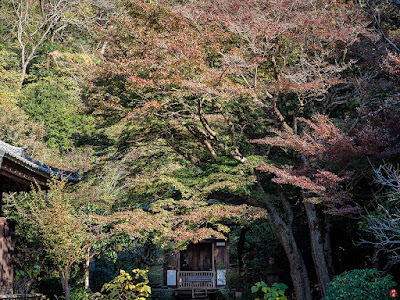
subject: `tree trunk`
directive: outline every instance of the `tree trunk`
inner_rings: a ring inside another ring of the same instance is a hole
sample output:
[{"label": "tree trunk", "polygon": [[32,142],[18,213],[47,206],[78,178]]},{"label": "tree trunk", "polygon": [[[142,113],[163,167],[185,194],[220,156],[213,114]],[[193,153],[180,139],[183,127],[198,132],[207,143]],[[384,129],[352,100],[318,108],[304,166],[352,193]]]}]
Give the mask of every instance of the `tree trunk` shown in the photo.
[{"label": "tree trunk", "polygon": [[85,289],[88,290],[89,290],[90,286],[90,262],[92,257],[91,254],[91,248],[90,246],[87,250],[87,253],[84,266],[85,276]]},{"label": "tree trunk", "polygon": [[275,209],[270,207],[271,208],[267,209],[269,213],[268,218],[268,222],[271,227],[274,231],[281,243],[284,249],[290,264],[290,273],[294,288],[297,300],[312,300],[311,293],[310,284],[307,271],[304,260],[295,240],[291,226],[289,226],[279,217],[278,213]]},{"label": "tree trunk", "polygon": [[310,235],[312,250],[312,255],[315,267],[315,270],[318,278],[319,286],[321,290],[321,296],[325,297],[329,282],[330,282],[330,277],[329,273],[328,266],[325,255],[324,240],[321,230],[321,224],[318,222],[320,221],[317,215],[315,204],[308,202],[304,202],[305,207],[309,226]]},{"label": "tree trunk", "polygon": [[69,272],[68,268],[63,269],[65,270],[60,271],[60,276],[63,289],[65,297],[66,300],[70,300],[70,291],[68,281],[68,272]]},{"label": "tree trunk", "polygon": [[108,42],[104,42],[100,52],[102,56],[103,54],[104,56],[106,48],[108,44]]},{"label": "tree trunk", "polygon": [[[297,300],[312,300],[311,294],[310,283],[307,270],[305,265],[304,260],[295,240],[292,227],[291,228],[292,217],[288,215],[288,224],[284,222],[273,204],[266,201],[259,201],[256,199],[251,197],[247,199],[247,204],[265,208],[268,213],[267,221],[271,228],[275,233],[284,249],[286,255],[289,261],[290,267],[290,273]],[[256,188],[259,192],[265,192],[259,181],[257,181]],[[289,215],[291,211],[289,207],[285,207]],[[289,205],[288,202],[283,205]]]},{"label": "tree trunk", "polygon": [[21,71],[19,83],[19,87],[21,88],[25,79],[26,75],[27,68],[27,64],[23,63],[22,62]]}]

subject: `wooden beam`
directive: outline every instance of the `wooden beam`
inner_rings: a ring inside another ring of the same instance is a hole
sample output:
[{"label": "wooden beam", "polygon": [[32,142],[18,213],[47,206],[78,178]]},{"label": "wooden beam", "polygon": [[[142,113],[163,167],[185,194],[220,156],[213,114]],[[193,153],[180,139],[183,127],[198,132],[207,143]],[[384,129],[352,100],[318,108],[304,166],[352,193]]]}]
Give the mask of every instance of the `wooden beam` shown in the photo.
[{"label": "wooden beam", "polygon": [[46,179],[41,176],[34,176],[28,173],[28,174],[3,164],[0,173],[1,174],[14,180],[15,181],[20,183],[29,187],[31,184],[35,184],[36,183],[43,187],[47,187],[47,184]]}]

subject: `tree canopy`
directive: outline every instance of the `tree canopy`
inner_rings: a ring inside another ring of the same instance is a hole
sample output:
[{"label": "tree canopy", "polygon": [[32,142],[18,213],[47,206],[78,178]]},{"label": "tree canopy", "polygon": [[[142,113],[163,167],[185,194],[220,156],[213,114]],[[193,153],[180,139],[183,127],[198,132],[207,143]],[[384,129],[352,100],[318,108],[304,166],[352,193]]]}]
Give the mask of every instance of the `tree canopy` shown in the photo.
[{"label": "tree canopy", "polygon": [[[211,237],[231,240],[241,287],[254,285],[255,278],[243,279],[244,267],[258,265],[261,283],[263,266],[279,252],[290,293],[299,300],[330,296],[333,277],[351,269],[377,268],[383,277],[389,272],[399,273],[396,251],[398,211],[397,197],[400,124],[399,104],[400,36],[398,5],[394,1],[282,0],[187,1],[95,0],[60,1],[56,0],[5,0],[0,7],[0,139],[17,146],[29,146],[27,152],[31,157],[63,169],[79,169],[83,180],[74,186],[53,182],[48,194],[37,191],[29,195],[7,195],[6,217],[18,219],[28,215],[16,232],[25,250],[42,247],[50,259],[42,262],[39,268],[48,276],[60,271],[66,298],[70,298],[68,276],[79,282],[79,265],[94,255],[106,266],[102,272],[119,275],[117,256],[134,253],[138,263],[133,269],[155,262],[157,250],[182,250],[189,244]],[[263,232],[263,249],[254,242],[256,232]],[[30,217],[39,228],[39,233],[28,229]],[[26,265],[35,268],[36,261],[26,255]],[[255,249],[263,254],[255,264]]]}]

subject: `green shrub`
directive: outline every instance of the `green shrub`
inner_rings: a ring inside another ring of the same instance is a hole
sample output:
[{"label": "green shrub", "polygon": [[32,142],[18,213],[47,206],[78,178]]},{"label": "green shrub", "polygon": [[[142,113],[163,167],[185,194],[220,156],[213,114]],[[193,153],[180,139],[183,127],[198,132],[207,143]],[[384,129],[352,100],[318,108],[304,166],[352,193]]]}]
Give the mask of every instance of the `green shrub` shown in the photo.
[{"label": "green shrub", "polygon": [[149,282],[147,274],[148,270],[133,269],[131,275],[123,270],[120,271],[120,275],[115,278],[109,283],[105,284],[102,289],[102,292],[106,293],[106,294],[104,299],[114,300],[118,299],[125,300],[146,300],[151,294],[151,287],[147,285]]},{"label": "green shrub", "polygon": [[251,292],[254,293],[259,293],[260,290],[263,294],[262,298],[257,297],[255,300],[260,300],[264,299],[269,300],[287,300],[287,297],[284,295],[287,288],[289,287],[284,284],[280,283],[275,283],[271,286],[273,287],[268,287],[268,285],[264,282],[263,281],[255,283],[255,285],[251,287]]},{"label": "green shrub", "polygon": [[353,299],[374,300],[378,299],[383,300],[388,299],[393,299],[389,294],[390,290],[397,285],[393,280],[393,276],[389,275],[381,277],[381,272],[375,269],[354,269],[356,270],[347,271],[335,277],[334,278],[329,285],[327,295],[323,300],[339,300],[344,299],[349,300]]}]

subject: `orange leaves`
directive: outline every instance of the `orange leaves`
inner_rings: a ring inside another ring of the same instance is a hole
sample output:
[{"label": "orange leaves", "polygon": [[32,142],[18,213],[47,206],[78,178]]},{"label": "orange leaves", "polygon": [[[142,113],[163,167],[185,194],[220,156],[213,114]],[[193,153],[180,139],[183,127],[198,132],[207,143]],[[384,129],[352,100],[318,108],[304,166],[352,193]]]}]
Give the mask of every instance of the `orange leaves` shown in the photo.
[{"label": "orange leaves", "polygon": [[152,87],[154,86],[154,84],[153,80],[142,78],[135,75],[132,75],[128,77],[127,82],[133,85],[133,86],[129,87],[132,89],[139,87],[139,88]]},{"label": "orange leaves", "polygon": [[[333,85],[339,82],[338,75],[350,65],[331,61],[341,61],[332,56],[339,41],[343,48],[348,47],[363,30],[363,17],[351,6],[331,1],[285,1],[255,0],[237,1],[220,0],[216,1],[200,1],[171,6],[163,2],[148,3],[139,1],[126,1],[128,15],[113,20],[103,36],[103,41],[108,43],[105,59],[96,79],[98,83],[97,102],[105,101],[115,108],[115,103],[122,104],[127,111],[121,118],[130,119],[137,115],[142,115],[152,110],[141,110],[143,99],[162,99],[163,110],[159,118],[168,118],[173,114],[181,116],[189,109],[182,104],[182,98],[207,97],[222,101],[237,101],[241,98],[251,99],[256,102],[268,95],[267,102],[278,94],[293,92],[306,99],[321,96]],[[121,97],[123,101],[115,101],[111,96]],[[101,105],[98,109],[107,109],[107,105]],[[189,103],[190,110],[195,108]],[[113,113],[112,118],[118,117]]]},{"label": "orange leaves", "polygon": [[146,102],[143,108],[146,109],[153,108],[157,108],[157,109],[161,108],[161,104],[158,102],[154,100],[152,100],[147,102]]},{"label": "orange leaves", "polygon": [[250,221],[259,218],[265,217],[265,212],[260,209],[243,205],[228,205],[216,204],[208,206],[206,203],[193,200],[184,200],[176,201],[175,205],[168,205],[163,210],[163,204],[168,204],[168,199],[153,203],[154,208],[147,211],[139,208],[129,211],[116,212],[109,216],[102,216],[94,215],[92,217],[103,225],[112,225],[115,231],[121,231],[140,239],[150,232],[154,233],[155,237],[157,243],[166,248],[172,247],[180,247],[190,242],[196,242],[203,239],[214,237],[223,238],[227,228],[220,224],[229,223],[237,220]]},{"label": "orange leaves", "polygon": [[390,51],[387,57],[384,62],[384,65],[387,69],[390,74],[396,75],[400,75],[400,55],[398,54],[392,53]]},{"label": "orange leaves", "polygon": [[300,157],[302,162],[299,167],[289,166],[275,166],[271,164],[264,165],[258,168],[260,171],[270,173],[275,176],[272,181],[279,184],[288,184],[298,187],[304,191],[306,200],[315,203],[323,202],[330,212],[339,214],[344,213],[353,214],[359,212],[359,207],[356,205],[349,205],[350,198],[343,189],[343,181],[350,178],[348,172],[341,177],[328,170],[336,164],[350,159],[356,155],[358,150],[353,141],[337,128],[327,116],[317,114],[310,120],[299,118],[306,125],[301,134],[276,130],[271,132],[274,136],[269,136],[262,139],[251,141],[256,143],[282,147],[286,150],[292,150]]},{"label": "orange leaves", "polygon": [[123,121],[129,121],[135,118],[135,117],[142,116],[150,111],[155,110],[161,109],[162,108],[161,104],[157,101],[153,100],[152,100],[145,102],[145,104],[140,108],[136,108],[129,112],[127,114],[122,120]]},{"label": "orange leaves", "polygon": [[317,193],[326,191],[325,187],[314,182],[306,176],[298,175],[294,172],[293,172],[291,168],[287,166],[282,167],[284,168],[279,168],[272,165],[265,165],[258,168],[261,171],[271,173],[277,176],[271,180],[274,182],[280,184],[288,184],[293,185],[299,187],[304,190],[311,191]]},{"label": "orange leaves", "polygon": [[262,139],[252,140],[253,143],[264,144],[291,149],[306,156],[308,161],[321,160],[328,160],[332,161],[340,157],[341,159],[344,152],[349,159],[358,151],[354,144],[353,139],[347,136],[330,121],[328,117],[324,115],[316,114],[309,120],[302,118],[297,119],[307,125],[301,135],[283,131],[273,130],[270,132],[275,136],[268,136]]}]

